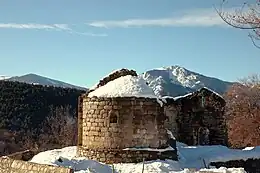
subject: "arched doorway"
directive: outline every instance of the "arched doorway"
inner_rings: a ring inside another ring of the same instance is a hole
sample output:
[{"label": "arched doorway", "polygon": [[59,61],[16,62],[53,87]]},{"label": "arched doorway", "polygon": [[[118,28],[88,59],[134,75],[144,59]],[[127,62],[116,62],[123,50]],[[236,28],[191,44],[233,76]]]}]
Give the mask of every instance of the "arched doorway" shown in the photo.
[{"label": "arched doorway", "polygon": [[193,145],[208,145],[210,144],[210,140],[209,136],[210,134],[210,130],[206,127],[201,127],[197,128],[193,128]]}]

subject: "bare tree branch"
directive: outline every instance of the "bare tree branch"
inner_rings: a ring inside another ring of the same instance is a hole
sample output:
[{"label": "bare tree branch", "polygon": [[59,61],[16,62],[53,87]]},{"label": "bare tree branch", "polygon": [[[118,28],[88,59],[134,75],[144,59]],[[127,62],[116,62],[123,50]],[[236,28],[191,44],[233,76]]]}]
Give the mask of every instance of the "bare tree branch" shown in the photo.
[{"label": "bare tree branch", "polygon": [[256,42],[260,40],[260,5],[259,0],[254,4],[250,4],[246,2],[239,8],[237,9],[233,12],[229,12],[224,10],[224,6],[226,1],[224,0],[221,4],[219,9],[214,6],[215,9],[218,15],[226,24],[230,26],[238,29],[249,30],[250,32],[248,35],[252,41],[254,46],[255,46],[260,49],[260,47]]}]

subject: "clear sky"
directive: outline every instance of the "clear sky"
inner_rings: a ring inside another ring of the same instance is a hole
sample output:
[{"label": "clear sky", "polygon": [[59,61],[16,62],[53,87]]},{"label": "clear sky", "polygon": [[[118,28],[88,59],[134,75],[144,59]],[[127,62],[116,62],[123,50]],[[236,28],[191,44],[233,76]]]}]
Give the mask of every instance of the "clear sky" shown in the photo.
[{"label": "clear sky", "polygon": [[[94,84],[102,77],[114,69],[123,68],[131,68],[136,70],[140,73],[150,69],[164,66],[179,65],[196,72],[226,80],[233,81],[240,77],[253,73],[260,73],[260,50],[253,46],[246,31],[238,30],[226,26],[219,18],[213,8],[213,4],[218,5],[221,0],[178,0],[108,0],[25,0],[21,1],[9,0],[0,2],[0,75],[21,75],[29,73],[34,73],[78,85],[89,87]],[[244,2],[240,0],[234,0],[229,2],[229,6],[236,6]]]}]

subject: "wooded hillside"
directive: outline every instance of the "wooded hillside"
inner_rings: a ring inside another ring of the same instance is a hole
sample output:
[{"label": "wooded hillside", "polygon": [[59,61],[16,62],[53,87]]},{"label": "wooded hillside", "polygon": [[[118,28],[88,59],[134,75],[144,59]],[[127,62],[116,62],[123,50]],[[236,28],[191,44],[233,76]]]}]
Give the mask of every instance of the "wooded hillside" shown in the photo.
[{"label": "wooded hillside", "polygon": [[[1,145],[6,146],[1,149],[5,151],[0,151],[0,155],[4,153],[10,153],[15,152],[13,150],[21,150],[26,147],[24,143],[27,142],[27,145],[32,145],[33,141],[39,141],[39,139],[44,132],[43,130],[44,124],[51,121],[49,117],[52,115],[52,117],[59,117],[52,114],[61,116],[56,121],[62,122],[62,116],[71,116],[75,120],[77,109],[77,104],[79,95],[85,91],[76,90],[76,89],[61,88],[37,85],[32,85],[23,83],[6,81],[0,81],[0,133],[1,137],[0,139]],[[22,148],[18,148],[10,147],[14,149],[11,149],[6,143],[10,144],[11,142],[15,144],[20,143]]]}]

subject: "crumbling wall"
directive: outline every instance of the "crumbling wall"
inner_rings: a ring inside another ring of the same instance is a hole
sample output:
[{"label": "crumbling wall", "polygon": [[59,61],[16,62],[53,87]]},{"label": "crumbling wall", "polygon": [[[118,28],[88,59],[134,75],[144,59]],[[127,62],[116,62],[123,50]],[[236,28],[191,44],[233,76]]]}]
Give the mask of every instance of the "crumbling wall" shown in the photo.
[{"label": "crumbling wall", "polygon": [[4,157],[0,158],[0,172],[3,173],[29,173],[27,172],[34,173],[71,173],[75,172],[71,169],[63,167],[59,167],[55,166],[47,165],[40,164],[29,162],[18,160],[16,160],[8,158],[2,158]]},{"label": "crumbling wall", "polygon": [[[179,99],[166,99],[167,102],[164,107],[165,109],[165,113],[169,119],[166,122],[166,127],[170,128],[177,140],[184,143],[188,145],[200,145],[204,142],[205,144],[214,145],[227,145],[227,131],[225,119],[224,114],[225,101],[221,98],[217,96],[213,93],[205,89],[202,89],[198,91],[184,97],[180,97]],[[208,140],[203,140],[207,134],[208,136]]]},{"label": "crumbling wall", "polygon": [[185,143],[189,145],[198,145],[201,138],[202,138],[201,134],[204,130],[208,130],[209,145],[226,145],[226,130],[224,114],[224,104],[213,98],[215,95],[206,94],[199,92],[197,92],[192,95],[175,101],[177,105],[181,105],[181,110],[178,115],[179,133],[180,141]]}]

